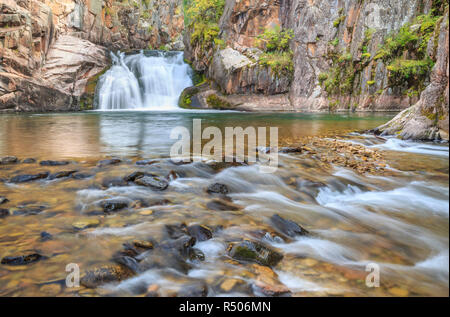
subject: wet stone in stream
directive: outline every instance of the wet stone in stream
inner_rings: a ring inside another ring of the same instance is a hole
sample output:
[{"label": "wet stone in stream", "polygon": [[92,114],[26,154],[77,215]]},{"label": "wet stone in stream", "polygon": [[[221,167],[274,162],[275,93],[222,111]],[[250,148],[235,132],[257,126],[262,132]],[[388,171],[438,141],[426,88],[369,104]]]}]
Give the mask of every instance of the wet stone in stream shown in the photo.
[{"label": "wet stone in stream", "polygon": [[222,211],[236,211],[240,209],[241,208],[231,203],[229,203],[223,200],[215,199],[206,204],[206,207],[211,210]]},{"label": "wet stone in stream", "polygon": [[126,186],[129,184],[123,178],[119,177],[107,177],[102,180],[102,186],[103,188],[118,187]]},{"label": "wet stone in stream", "polygon": [[14,183],[23,183],[38,180],[47,178],[49,176],[49,172],[40,172],[42,173],[34,174],[24,174],[15,176],[10,179],[9,182]]},{"label": "wet stone in stream", "polygon": [[305,229],[301,227],[293,221],[287,220],[283,218],[277,214],[276,214],[271,217],[271,222],[275,228],[283,234],[289,237],[293,238],[297,236],[307,235],[309,232]]},{"label": "wet stone in stream", "polygon": [[137,165],[150,165],[155,163],[158,161],[152,160],[140,160],[135,163]]},{"label": "wet stone in stream", "polygon": [[53,239],[53,236],[49,233],[44,231],[40,233],[40,241],[43,242],[48,241]]},{"label": "wet stone in stream", "polygon": [[207,227],[203,225],[192,225],[187,228],[187,231],[190,236],[195,237],[198,242],[199,240],[199,242],[208,240],[212,238],[212,234],[211,230]]},{"label": "wet stone in stream", "polygon": [[70,164],[70,162],[68,161],[59,161],[49,160],[45,160],[38,163],[42,166],[61,166]]},{"label": "wet stone in stream", "polygon": [[272,267],[282,260],[283,255],[274,250],[269,247],[257,242],[247,240],[242,242],[237,243],[229,245],[229,253],[232,258],[239,261],[247,262],[251,262],[266,266]]},{"label": "wet stone in stream", "polygon": [[37,253],[21,256],[9,256],[5,257],[1,260],[1,264],[8,265],[26,265],[32,263],[37,262],[41,260],[46,259],[46,257],[41,255]]},{"label": "wet stone in stream", "polygon": [[208,193],[213,194],[221,194],[225,195],[229,193],[228,187],[226,185],[218,183],[214,183],[209,186],[208,187],[206,190]]},{"label": "wet stone in stream", "polygon": [[155,176],[144,176],[138,178],[133,182],[136,184],[142,186],[148,187],[155,190],[159,190],[161,191],[167,189],[167,188],[169,184],[166,180]]},{"label": "wet stone in stream", "polygon": [[108,199],[101,202],[100,201],[100,205],[104,212],[107,213],[119,211],[123,209],[128,207],[128,202],[124,200],[114,198],[112,199]]},{"label": "wet stone in stream", "polygon": [[14,164],[19,162],[18,161],[17,157],[13,156],[6,156],[8,157],[4,157],[0,159],[0,165]]},{"label": "wet stone in stream", "polygon": [[122,162],[122,160],[117,158],[113,158],[111,159],[107,159],[99,161],[97,164],[98,167],[102,167],[110,165],[114,165],[118,164]]},{"label": "wet stone in stream", "polygon": [[27,158],[23,160],[22,163],[27,164],[31,164],[36,163],[36,159],[32,158]]},{"label": "wet stone in stream", "polygon": [[0,205],[4,204],[8,202],[10,201],[5,197],[3,196],[0,196]]},{"label": "wet stone in stream", "polygon": [[10,215],[10,213],[8,209],[0,208],[0,219],[3,218],[4,218]]},{"label": "wet stone in stream", "polygon": [[23,206],[20,206],[15,209],[13,209],[13,214],[16,215],[25,215],[23,216],[35,215],[39,214],[44,211],[47,207],[46,206],[34,205],[27,205]]},{"label": "wet stone in stream", "polygon": [[88,288],[95,288],[103,284],[111,282],[117,282],[123,280],[132,276],[132,272],[120,265],[107,265],[109,266],[104,266],[93,269],[86,272],[84,276],[80,280],[80,284]]},{"label": "wet stone in stream", "polygon": [[70,171],[62,171],[52,174],[48,176],[48,179],[51,180],[67,177],[69,177],[73,174],[77,172],[76,170],[72,170]]}]

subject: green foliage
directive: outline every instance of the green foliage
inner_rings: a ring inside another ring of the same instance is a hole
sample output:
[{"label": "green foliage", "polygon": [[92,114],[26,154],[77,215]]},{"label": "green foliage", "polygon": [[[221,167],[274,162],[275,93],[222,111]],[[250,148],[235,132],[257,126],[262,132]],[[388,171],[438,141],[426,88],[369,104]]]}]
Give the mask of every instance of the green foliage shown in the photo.
[{"label": "green foliage", "polygon": [[[218,39],[218,35],[220,30],[219,27],[218,22],[223,12],[225,0],[184,0],[185,22],[191,33],[191,45],[198,45],[204,50],[208,50],[212,48]],[[218,44],[222,44],[219,40]]]},{"label": "green foliage", "polygon": [[407,23],[403,26],[402,26],[397,34],[389,36],[384,43],[379,49],[374,59],[382,59],[384,62],[389,61],[403,54],[403,52],[416,52],[418,60],[425,58],[427,45],[435,29],[439,17],[429,14],[419,16],[411,23]]},{"label": "green foliage", "polygon": [[334,40],[330,41],[330,44],[335,47],[339,44],[339,38],[335,38]]},{"label": "green foliage", "polygon": [[387,68],[389,72],[389,80],[392,85],[402,85],[407,83],[409,87],[413,87],[422,88],[417,86],[425,80],[434,64],[432,60],[428,58],[423,60],[409,60],[398,58],[391,63]]},{"label": "green foliage", "polygon": [[335,20],[334,20],[333,25],[336,29],[337,28],[339,27],[341,23],[345,21],[346,17],[345,15],[341,15]]},{"label": "green foliage", "polygon": [[279,26],[277,26],[265,30],[262,34],[257,36],[258,44],[263,48],[265,52],[283,52],[289,50],[289,43],[292,38],[294,34],[292,29],[281,30]]},{"label": "green foliage", "polygon": [[387,65],[389,85],[393,86],[397,86],[401,87],[407,95],[418,95],[421,90],[424,89],[424,82],[428,77],[435,62],[427,55],[427,48],[431,38],[435,36],[435,31],[439,31],[440,16],[435,15],[436,11],[432,11],[430,14],[417,16],[411,23],[407,23],[401,27],[397,34],[388,36],[383,45],[379,49],[374,59],[383,61]]},{"label": "green foliage", "polygon": [[293,52],[290,50],[285,52],[269,52],[261,54],[258,61],[259,65],[264,66],[270,67],[273,72],[278,75],[292,76],[294,70],[293,63]]},{"label": "green foliage", "polygon": [[206,98],[207,103],[211,108],[220,110],[233,109],[234,107],[232,104],[221,98],[215,94],[211,94]]},{"label": "green foliage", "polygon": [[146,20],[150,18],[150,12],[147,10],[143,10],[141,14],[141,17]]},{"label": "green foliage", "polygon": [[289,49],[289,44],[294,35],[293,30],[287,29],[282,30],[279,26],[273,28],[267,29],[257,37],[257,42],[264,52],[259,58],[258,63],[260,66],[270,67],[273,73],[278,76],[283,75],[291,77],[294,71],[293,62],[293,52]]}]

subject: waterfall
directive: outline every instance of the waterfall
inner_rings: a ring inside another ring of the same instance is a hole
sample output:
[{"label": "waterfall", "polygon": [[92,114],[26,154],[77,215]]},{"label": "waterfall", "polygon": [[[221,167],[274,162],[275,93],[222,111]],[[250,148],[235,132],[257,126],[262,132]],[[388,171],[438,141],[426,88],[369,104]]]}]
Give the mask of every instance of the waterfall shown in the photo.
[{"label": "waterfall", "polygon": [[191,78],[192,69],[183,61],[183,52],[142,51],[137,54],[128,55],[122,52],[116,53],[111,53],[112,61],[112,66],[105,74],[101,76],[97,85],[95,102],[99,110],[178,110],[178,100],[181,93],[185,88],[193,85]]}]

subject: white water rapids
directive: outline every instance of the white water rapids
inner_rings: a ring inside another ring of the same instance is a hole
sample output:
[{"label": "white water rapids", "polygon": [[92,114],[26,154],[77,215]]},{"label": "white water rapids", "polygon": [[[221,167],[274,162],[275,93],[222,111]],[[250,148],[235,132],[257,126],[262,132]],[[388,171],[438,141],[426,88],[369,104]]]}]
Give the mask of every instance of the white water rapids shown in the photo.
[{"label": "white water rapids", "polygon": [[150,110],[154,111],[163,110],[168,110],[172,111],[178,109],[178,100],[181,93],[185,88],[193,85],[190,75],[192,71],[189,66],[184,61],[182,52],[141,51],[139,54],[134,54],[128,55],[122,52],[115,54],[111,52],[112,66],[105,74],[101,76],[97,86],[96,97],[97,110]]}]

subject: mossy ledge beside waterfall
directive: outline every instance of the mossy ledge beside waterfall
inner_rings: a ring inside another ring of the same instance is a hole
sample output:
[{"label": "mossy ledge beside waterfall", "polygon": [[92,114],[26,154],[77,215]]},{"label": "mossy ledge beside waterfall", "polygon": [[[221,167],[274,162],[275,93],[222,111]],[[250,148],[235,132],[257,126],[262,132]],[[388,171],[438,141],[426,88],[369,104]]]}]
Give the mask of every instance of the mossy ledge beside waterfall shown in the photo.
[{"label": "mossy ledge beside waterfall", "polygon": [[191,75],[192,71],[188,64],[183,61],[183,52],[173,52],[153,51],[143,50],[136,54],[127,54],[123,52],[116,53],[111,53],[112,62],[112,66],[105,74],[100,77],[96,90],[95,105],[98,110],[174,110],[178,109],[178,99],[183,89],[192,85]]}]

